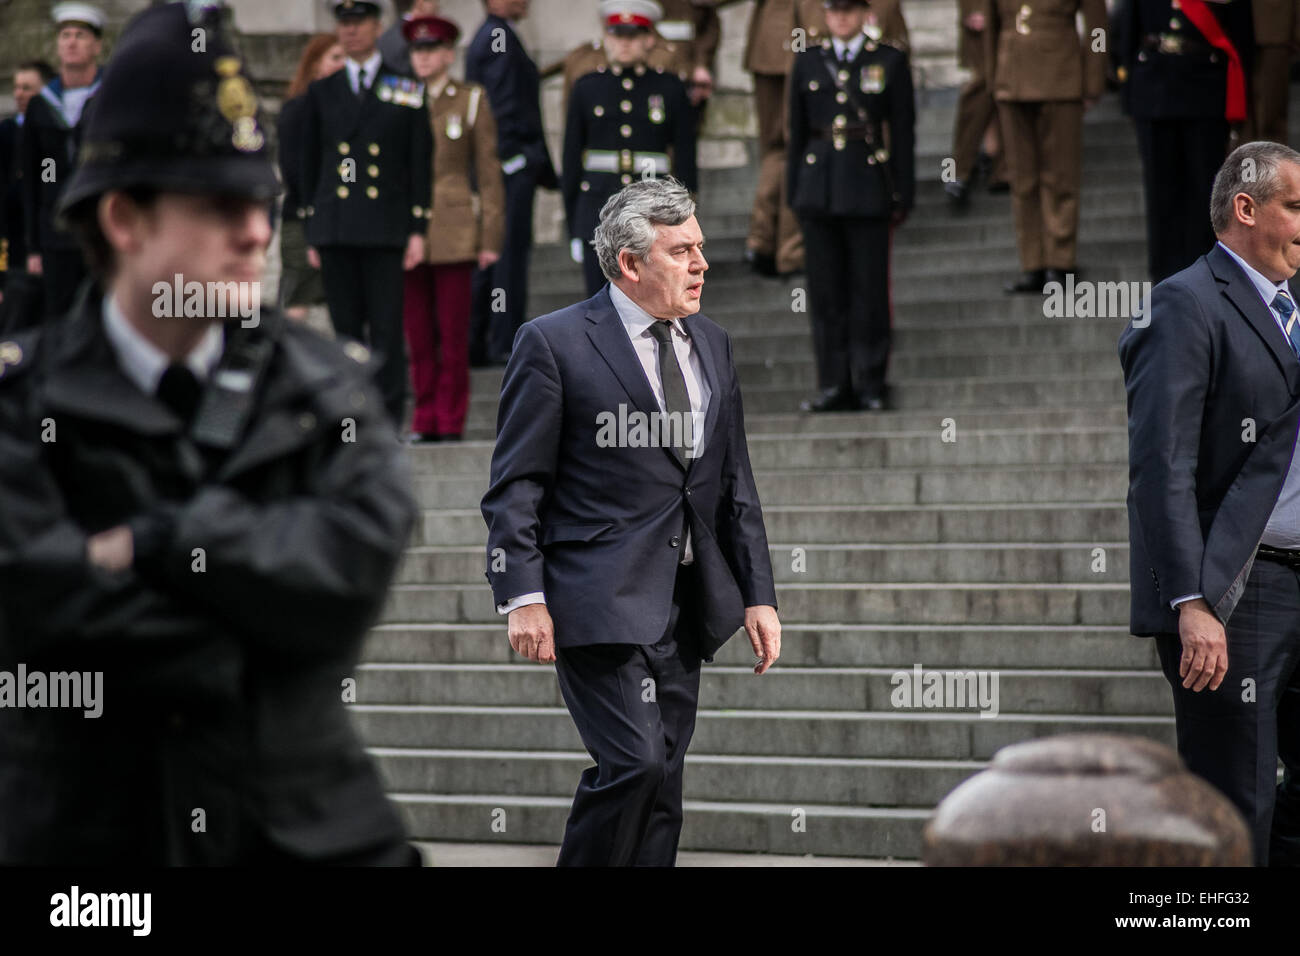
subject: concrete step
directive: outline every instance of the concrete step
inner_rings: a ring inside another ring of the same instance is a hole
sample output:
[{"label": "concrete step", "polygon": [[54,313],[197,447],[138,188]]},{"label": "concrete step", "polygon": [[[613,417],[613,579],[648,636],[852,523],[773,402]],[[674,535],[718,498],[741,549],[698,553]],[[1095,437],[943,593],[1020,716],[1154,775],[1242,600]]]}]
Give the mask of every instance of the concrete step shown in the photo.
[{"label": "concrete step", "polygon": [[[1127,492],[1127,476],[1111,464],[1086,466],[1048,466],[1030,465],[953,468],[945,466],[913,469],[829,469],[810,472],[806,469],[774,469],[755,472],[760,499],[766,507],[801,504],[811,500],[826,505],[855,505],[867,501],[874,504],[923,505],[971,503],[1033,503],[1058,498],[1072,502],[1123,503]],[[454,476],[421,475],[414,482],[417,500],[426,509],[476,510],[489,485],[486,473]],[[825,416],[850,424],[863,421],[863,416]],[[884,416],[867,418],[864,424],[876,425]]]},{"label": "concrete step", "polygon": [[[778,668],[801,666],[854,667],[898,666],[898,662],[924,662],[925,666],[950,668],[1001,667],[1148,669],[1160,667],[1153,641],[1130,636],[1125,626],[1066,625],[1049,627],[1033,624],[986,627],[963,624],[912,625],[890,624],[808,624],[795,621],[783,613],[782,654]],[[369,662],[418,663],[503,663],[523,660],[509,648],[504,617],[482,624],[384,624],[373,628],[368,637],[363,658]],[[752,664],[753,655],[747,640],[738,636],[723,646],[716,659],[717,666]]]},{"label": "concrete step", "polygon": [[[709,754],[822,757],[987,760],[1001,747],[1023,740],[1064,733],[1086,732],[1139,734],[1173,745],[1173,716],[1105,716],[1001,713],[995,720],[974,714],[921,710],[904,712],[824,711],[723,711],[706,706],[699,711],[690,753]],[[569,713],[562,707],[484,707],[441,705],[356,705],[348,708],[369,747],[439,747],[455,749],[582,750],[582,745]]]},{"label": "concrete step", "polygon": [[[1168,685],[1160,671],[1062,670],[1014,670],[978,671],[966,668],[948,672],[964,706],[944,709],[944,713],[986,712],[994,718],[1004,711],[1021,714],[1172,715]],[[757,681],[750,667],[709,666],[702,670],[700,701],[719,710],[899,711],[893,701],[900,690],[924,686],[913,670],[918,665],[923,676],[928,666],[901,662],[893,668],[777,667]],[[514,707],[564,707],[564,703],[553,669],[523,664],[363,664],[357,668],[357,703],[383,705],[434,703],[442,705]]]},{"label": "concrete step", "polygon": [[[771,544],[770,551],[776,581],[781,584],[806,582],[839,583],[862,581],[916,582],[936,580],[959,582],[1074,583],[1126,582],[1129,574],[1128,543],[1124,540],[1108,542],[1028,543],[864,544]],[[398,584],[475,584],[483,579],[485,556],[481,545],[417,547],[406,550],[395,580]]]},{"label": "concrete step", "polygon": [[[934,805],[950,790],[987,765],[982,761],[944,761],[901,759],[772,757],[687,754],[684,779],[686,799],[700,801],[780,802],[796,806],[806,802],[837,805],[876,806],[906,805],[910,799],[922,798],[918,806]],[[389,789],[407,793],[442,794],[508,793],[520,796],[571,797],[580,775],[593,760],[583,751],[454,750],[430,748],[374,748],[371,752]]]},{"label": "concrete step", "polygon": [[[944,624],[998,625],[1011,624],[1122,626],[1128,622],[1129,602],[1128,584],[1038,584],[918,582],[914,583],[859,582],[827,584],[786,584],[778,587],[778,602],[783,619],[808,623]],[[501,620],[486,585],[395,585],[380,616],[380,623],[447,622],[489,623]]]}]

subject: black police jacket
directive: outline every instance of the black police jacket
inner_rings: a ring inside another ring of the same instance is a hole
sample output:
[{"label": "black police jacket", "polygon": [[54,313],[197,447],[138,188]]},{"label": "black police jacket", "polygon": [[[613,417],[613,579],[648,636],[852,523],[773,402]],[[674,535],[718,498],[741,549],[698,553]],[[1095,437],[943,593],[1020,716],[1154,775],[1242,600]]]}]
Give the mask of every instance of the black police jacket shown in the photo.
[{"label": "black police jacket", "polygon": [[[579,78],[572,87],[567,116],[562,167],[562,189],[571,238],[590,239],[596,223],[595,216],[604,200],[637,177],[670,173],[692,191],[698,189],[695,119],[684,84],[677,75],[644,65],[629,69],[604,68]],[[591,150],[619,163],[613,171],[588,169],[584,159]],[[670,169],[651,166],[645,154],[670,156]],[[584,193],[588,193],[590,216],[579,216],[578,205]]]},{"label": "black police jacket", "polygon": [[[104,331],[96,296],[70,314],[0,346],[0,673],[102,673],[102,715],[88,719],[80,709],[0,707],[0,864],[238,863],[262,840],[308,861],[402,840],[404,829],[351,725],[342,699],[365,632],[380,609],[416,513],[402,456],[365,367],[319,335],[291,322],[275,333],[270,362],[249,425],[231,451],[210,457],[208,477],[199,477],[204,455],[169,409],[123,376]],[[133,527],[136,552],[132,569],[113,575],[86,561],[87,536],[123,523]]]},{"label": "black police jacket", "polygon": [[433,138],[422,85],[380,68],[365,98],[353,94],[346,68],[309,85],[301,141],[302,172],[300,202],[306,203],[306,239],[311,246],[404,247],[412,234],[426,234],[431,203]]},{"label": "black police jacket", "polygon": [[[792,210],[802,215],[886,217],[896,210],[905,213],[913,206],[915,187],[914,148],[915,111],[913,85],[907,55],[896,47],[867,39],[854,59],[845,67],[837,63],[829,40],[796,56],[790,80],[789,139],[787,149],[787,198]],[[846,132],[836,136],[837,126]]]}]

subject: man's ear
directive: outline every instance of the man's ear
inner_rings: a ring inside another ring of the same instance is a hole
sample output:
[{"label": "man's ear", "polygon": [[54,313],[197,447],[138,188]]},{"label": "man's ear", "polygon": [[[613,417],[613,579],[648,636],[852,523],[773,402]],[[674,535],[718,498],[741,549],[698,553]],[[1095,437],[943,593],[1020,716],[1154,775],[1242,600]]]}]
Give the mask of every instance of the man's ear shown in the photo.
[{"label": "man's ear", "polygon": [[639,273],[638,269],[639,261],[635,255],[629,250],[625,248],[619,251],[618,258],[618,262],[622,275],[631,282],[639,282]]},{"label": "man's ear", "polygon": [[144,224],[143,219],[146,211],[129,196],[120,190],[110,190],[98,199],[97,216],[102,234],[115,253],[130,251],[138,248]]},{"label": "man's ear", "polygon": [[1254,226],[1257,209],[1254,199],[1248,194],[1244,192],[1238,192],[1232,197],[1234,219],[1246,225]]}]

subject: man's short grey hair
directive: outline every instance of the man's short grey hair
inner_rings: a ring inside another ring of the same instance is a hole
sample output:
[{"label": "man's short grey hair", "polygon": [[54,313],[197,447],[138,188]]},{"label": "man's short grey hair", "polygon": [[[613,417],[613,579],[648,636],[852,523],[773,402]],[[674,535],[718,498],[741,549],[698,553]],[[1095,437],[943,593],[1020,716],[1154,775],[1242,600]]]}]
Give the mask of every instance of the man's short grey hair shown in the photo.
[{"label": "man's short grey hair", "polygon": [[611,281],[621,276],[618,257],[621,250],[626,249],[639,259],[645,260],[655,239],[657,225],[678,226],[694,215],[695,202],[683,184],[672,177],[638,179],[610,197],[602,207],[592,242],[603,274]]},{"label": "man's short grey hair", "polygon": [[1282,189],[1279,171],[1284,163],[1300,164],[1300,153],[1283,144],[1267,141],[1255,141],[1244,144],[1233,151],[1227,158],[1216,175],[1211,195],[1210,216],[1213,230],[1217,236],[1227,231],[1233,220],[1233,197],[1239,193],[1246,193],[1259,205],[1271,200]]}]

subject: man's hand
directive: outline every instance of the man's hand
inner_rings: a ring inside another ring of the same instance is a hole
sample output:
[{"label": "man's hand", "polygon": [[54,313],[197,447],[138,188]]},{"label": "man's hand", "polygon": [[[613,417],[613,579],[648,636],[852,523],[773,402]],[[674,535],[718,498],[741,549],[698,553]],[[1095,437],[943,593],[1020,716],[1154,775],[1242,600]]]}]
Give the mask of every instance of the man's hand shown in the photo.
[{"label": "man's hand", "polygon": [[754,674],[760,675],[766,672],[779,657],[781,626],[774,607],[766,605],[758,605],[745,608],[744,626],[754,652],[759,661],[754,665]]},{"label": "man's hand", "polygon": [[86,548],[87,558],[90,563],[110,572],[119,572],[130,568],[133,562],[133,539],[130,529],[127,525],[120,525],[91,536],[87,539]]},{"label": "man's hand", "polygon": [[33,275],[43,275],[42,260],[40,254],[30,254],[27,258],[27,272]]},{"label": "man's hand", "polygon": [[713,91],[713,75],[705,66],[696,66],[691,75],[689,89],[689,99],[692,106],[697,106],[703,101],[709,98]]},{"label": "man's hand", "polygon": [[307,247],[306,252],[306,259],[310,267],[317,270],[321,269],[321,264],[319,254],[315,247]]},{"label": "man's hand", "polygon": [[477,256],[477,264],[479,269],[486,269],[493,265],[501,258],[497,252],[489,250],[480,250]]},{"label": "man's hand", "polygon": [[508,616],[508,633],[511,646],[516,652],[535,662],[549,663],[556,661],[555,653],[553,624],[547,605],[539,603],[522,606],[511,611]]},{"label": "man's hand", "polygon": [[1184,678],[1182,686],[1198,693],[1208,685],[1212,691],[1218,689],[1228,669],[1228,660],[1225,629],[1203,597],[1179,604],[1179,632],[1183,650],[1179,665],[1179,675]]},{"label": "man's hand", "polygon": [[407,272],[423,262],[425,252],[423,235],[418,234],[410,234],[403,258],[403,270]]},{"label": "man's hand", "polygon": [[962,22],[965,27],[974,32],[982,32],[985,27],[985,18],[983,12],[974,12],[965,17]]}]

